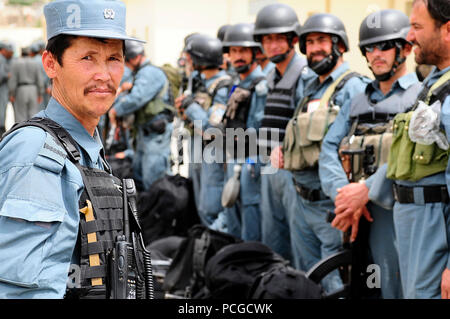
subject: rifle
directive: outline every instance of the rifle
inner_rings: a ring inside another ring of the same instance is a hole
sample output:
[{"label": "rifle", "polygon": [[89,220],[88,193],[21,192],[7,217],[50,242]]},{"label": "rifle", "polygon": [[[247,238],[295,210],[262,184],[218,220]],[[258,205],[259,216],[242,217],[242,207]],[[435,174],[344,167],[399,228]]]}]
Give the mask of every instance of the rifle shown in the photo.
[{"label": "rifle", "polygon": [[[117,236],[115,244],[110,254],[110,292],[109,297],[112,299],[142,299],[145,297],[149,299],[153,299],[153,284],[150,252],[146,251],[138,221],[136,198],[137,193],[135,184],[133,179],[123,179],[122,184],[123,212],[124,234]],[[135,223],[135,227],[139,233],[130,230],[129,209],[131,207],[131,214]],[[139,261],[143,261],[143,269],[140,265]],[[144,279],[140,274],[144,273]]]},{"label": "rifle", "polygon": [[[324,297],[330,299],[334,299],[344,297],[351,299],[357,299],[373,297],[380,292],[375,289],[368,289],[366,282],[367,281],[366,268],[368,263],[369,247],[369,222],[362,217],[359,222],[359,229],[357,238],[354,242],[350,242],[351,228],[343,233],[343,245],[341,251],[326,258],[314,266],[307,272],[306,276],[318,284],[326,275],[338,268],[343,282],[343,288]],[[374,168],[373,163],[374,163],[373,146],[369,145],[362,149],[356,149],[344,148],[339,151],[343,167],[350,182],[356,182],[362,179],[363,173],[373,173]],[[336,215],[332,212],[327,211],[327,221],[331,223]]]}]

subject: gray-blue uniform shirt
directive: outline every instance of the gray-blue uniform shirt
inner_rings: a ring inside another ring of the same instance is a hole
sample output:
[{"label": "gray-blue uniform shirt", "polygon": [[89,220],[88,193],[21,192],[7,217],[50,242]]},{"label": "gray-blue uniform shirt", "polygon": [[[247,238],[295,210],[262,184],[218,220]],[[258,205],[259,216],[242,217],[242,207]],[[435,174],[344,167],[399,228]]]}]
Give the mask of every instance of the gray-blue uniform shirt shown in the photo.
[{"label": "gray-blue uniform shirt", "polygon": [[[84,188],[82,178],[78,169],[67,157],[65,151],[48,133],[37,127],[24,127],[7,136],[0,144],[0,228],[0,298],[62,298],[65,292],[68,273],[78,234],[79,216],[79,200]],[[81,150],[81,164],[88,167],[103,168],[100,156],[102,145],[97,130],[92,137],[81,124],[52,97],[46,109],[40,112],[38,116],[47,117],[55,121],[65,128],[78,144]]]}]

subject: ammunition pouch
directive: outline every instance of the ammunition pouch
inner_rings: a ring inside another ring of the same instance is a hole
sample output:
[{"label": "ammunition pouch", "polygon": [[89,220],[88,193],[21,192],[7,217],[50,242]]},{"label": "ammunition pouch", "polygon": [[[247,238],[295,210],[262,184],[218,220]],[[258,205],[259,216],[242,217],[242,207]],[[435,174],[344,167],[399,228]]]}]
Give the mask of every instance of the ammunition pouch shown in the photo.
[{"label": "ammunition pouch", "polygon": [[310,101],[309,97],[305,97],[296,109],[293,118],[288,122],[282,148],[284,157],[284,168],[292,171],[301,170],[317,166],[321,147],[321,143],[329,127],[334,121],[339,111],[340,107],[333,104],[334,97],[350,78],[356,75],[354,72],[346,71],[327,88],[323,95],[317,108],[311,112],[307,112],[304,110]]},{"label": "ammunition pouch", "polygon": [[392,141],[392,120],[386,123],[374,126],[367,126],[363,124],[358,125],[355,133],[358,135],[345,136],[342,141],[339,148],[339,152],[344,170],[349,177],[351,173],[353,182],[362,179],[366,179],[374,173],[377,169],[388,161],[389,151]]},{"label": "ammunition pouch", "polygon": [[419,180],[427,176],[445,171],[448,162],[450,150],[443,150],[438,147],[436,143],[430,145],[426,145],[412,142],[408,135],[409,124],[413,111],[397,114],[394,120],[393,139],[389,155],[388,164],[387,177],[393,179],[415,181]]},{"label": "ammunition pouch", "polygon": [[318,109],[312,113],[300,113],[295,115],[287,124],[285,137],[283,142],[284,168],[288,170],[300,170],[311,167],[317,166],[322,141],[327,131],[329,125],[333,123],[338,113],[338,109],[334,107],[324,107]]}]

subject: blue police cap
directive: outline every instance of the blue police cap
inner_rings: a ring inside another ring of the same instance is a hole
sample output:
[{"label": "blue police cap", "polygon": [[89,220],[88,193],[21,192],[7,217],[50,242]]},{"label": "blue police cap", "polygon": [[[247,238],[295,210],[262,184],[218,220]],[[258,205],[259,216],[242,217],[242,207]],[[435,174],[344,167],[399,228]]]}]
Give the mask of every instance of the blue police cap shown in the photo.
[{"label": "blue police cap", "polygon": [[125,28],[126,12],[126,8],[123,2],[116,0],[55,0],[45,5],[44,10],[47,26],[47,40],[60,34],[111,39],[132,40],[143,42],[144,41],[127,36]]}]

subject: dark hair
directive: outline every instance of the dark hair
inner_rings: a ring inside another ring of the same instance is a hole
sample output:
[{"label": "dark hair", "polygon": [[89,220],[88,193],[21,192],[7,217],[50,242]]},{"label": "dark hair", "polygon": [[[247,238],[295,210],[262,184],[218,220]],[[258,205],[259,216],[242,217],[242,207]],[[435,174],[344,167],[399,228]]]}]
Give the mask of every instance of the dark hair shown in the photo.
[{"label": "dark hair", "polygon": [[443,24],[447,23],[450,19],[450,0],[415,0],[414,3],[418,2],[416,1],[421,1],[425,4],[430,15],[435,21],[435,24],[437,28],[441,27]]},{"label": "dark hair", "polygon": [[[78,38],[80,36],[63,34],[60,34],[56,36],[49,39],[46,46],[46,50],[50,52],[57,60],[61,66],[63,65],[62,60],[63,55],[66,49],[72,45],[74,39]],[[105,43],[109,39],[101,38],[93,38],[96,40]],[[123,41],[123,52],[125,56],[125,41]]]}]

